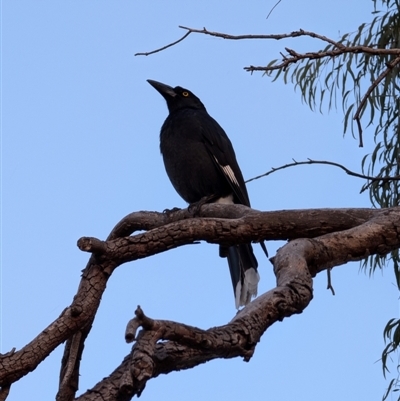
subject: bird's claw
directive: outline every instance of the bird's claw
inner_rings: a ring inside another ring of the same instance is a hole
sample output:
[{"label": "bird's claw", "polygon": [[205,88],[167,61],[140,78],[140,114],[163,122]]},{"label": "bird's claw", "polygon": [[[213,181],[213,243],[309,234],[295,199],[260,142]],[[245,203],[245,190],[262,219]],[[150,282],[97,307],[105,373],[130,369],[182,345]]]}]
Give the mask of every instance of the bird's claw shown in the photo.
[{"label": "bird's claw", "polygon": [[193,203],[188,206],[188,212],[192,214],[195,217],[199,217],[201,208],[203,205],[212,201],[215,199],[215,195],[207,195],[209,196],[205,196],[198,201]]},{"label": "bird's claw", "polygon": [[175,207],[171,209],[165,209],[164,208],[163,213],[167,214],[171,214],[180,210],[181,210],[181,208]]}]

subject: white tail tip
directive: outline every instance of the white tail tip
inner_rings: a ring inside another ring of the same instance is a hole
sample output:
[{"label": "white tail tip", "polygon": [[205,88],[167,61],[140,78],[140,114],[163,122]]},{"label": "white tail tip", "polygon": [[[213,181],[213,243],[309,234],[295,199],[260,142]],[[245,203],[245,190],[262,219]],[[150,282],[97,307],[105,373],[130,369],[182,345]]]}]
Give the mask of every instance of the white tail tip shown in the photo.
[{"label": "white tail tip", "polygon": [[252,268],[246,270],[244,275],[243,286],[241,282],[237,284],[235,292],[235,304],[237,310],[241,306],[245,306],[250,302],[252,297],[256,297],[257,295],[258,284],[260,277],[256,269]]}]

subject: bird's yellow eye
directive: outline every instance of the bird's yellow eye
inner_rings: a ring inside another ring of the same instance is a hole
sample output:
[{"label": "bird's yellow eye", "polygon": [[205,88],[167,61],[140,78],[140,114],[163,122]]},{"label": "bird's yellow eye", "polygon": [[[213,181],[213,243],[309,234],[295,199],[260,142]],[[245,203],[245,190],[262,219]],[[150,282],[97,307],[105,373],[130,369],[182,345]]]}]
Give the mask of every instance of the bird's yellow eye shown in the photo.
[{"label": "bird's yellow eye", "polygon": [[182,92],[182,94],[184,97],[188,97],[189,95],[190,94],[186,91]]}]

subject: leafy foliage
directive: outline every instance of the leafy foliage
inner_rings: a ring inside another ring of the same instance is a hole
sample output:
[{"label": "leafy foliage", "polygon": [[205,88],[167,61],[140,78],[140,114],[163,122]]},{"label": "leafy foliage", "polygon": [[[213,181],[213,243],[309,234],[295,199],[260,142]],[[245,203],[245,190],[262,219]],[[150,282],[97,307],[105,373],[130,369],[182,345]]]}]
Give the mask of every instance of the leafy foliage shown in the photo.
[{"label": "leafy foliage", "polygon": [[[398,349],[400,345],[400,319],[391,319],[387,324],[384,330],[384,337],[387,344],[382,353],[382,361],[383,373],[385,377],[389,370],[387,367],[388,364],[387,361],[391,354],[398,352]],[[400,391],[400,382],[399,377],[390,380],[388,388],[382,400],[386,400],[391,392],[396,392]]]},{"label": "leafy foliage", "polygon": [[[356,120],[357,112],[362,126],[372,128],[375,147],[361,161],[362,170],[365,175],[379,177],[398,177],[400,173],[400,71],[399,64],[390,65],[400,55],[392,54],[373,55],[368,49],[400,49],[400,0],[373,0],[372,22],[362,23],[355,32],[343,34],[337,41],[327,40],[327,46],[318,52],[302,54],[297,63],[282,69],[272,69],[265,73],[275,80],[282,76],[285,83],[291,82],[300,91],[302,100],[313,110],[331,109],[341,107],[344,114],[344,134],[350,131],[354,137],[360,132]],[[400,205],[400,180],[370,181],[364,185],[362,190],[368,189],[372,205],[376,207],[390,207]],[[398,355],[400,344],[400,319],[391,319],[384,329],[384,338],[387,344],[382,354],[382,364],[385,377],[389,371],[388,363],[393,355]],[[369,269],[371,275],[376,269],[381,269],[389,264],[393,266],[397,285],[400,290],[400,254],[396,250],[387,258],[377,256],[366,259],[362,266]],[[383,399],[400,390],[399,375],[390,381]],[[276,66],[279,60],[272,60],[268,67]],[[336,51],[346,47],[346,51],[340,52]],[[400,364],[396,365],[399,373]],[[328,38],[318,37],[323,40]]]}]

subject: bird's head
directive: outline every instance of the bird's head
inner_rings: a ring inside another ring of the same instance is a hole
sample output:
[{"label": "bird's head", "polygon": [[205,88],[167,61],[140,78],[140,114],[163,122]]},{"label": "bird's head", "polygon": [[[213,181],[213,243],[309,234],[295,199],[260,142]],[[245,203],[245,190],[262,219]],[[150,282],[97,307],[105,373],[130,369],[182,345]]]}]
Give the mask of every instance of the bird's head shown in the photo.
[{"label": "bird's head", "polygon": [[166,100],[169,111],[171,113],[177,110],[185,108],[189,108],[205,110],[205,108],[203,104],[198,97],[195,96],[192,92],[187,89],[178,86],[174,88],[165,84],[152,80],[147,80],[164,98]]}]

